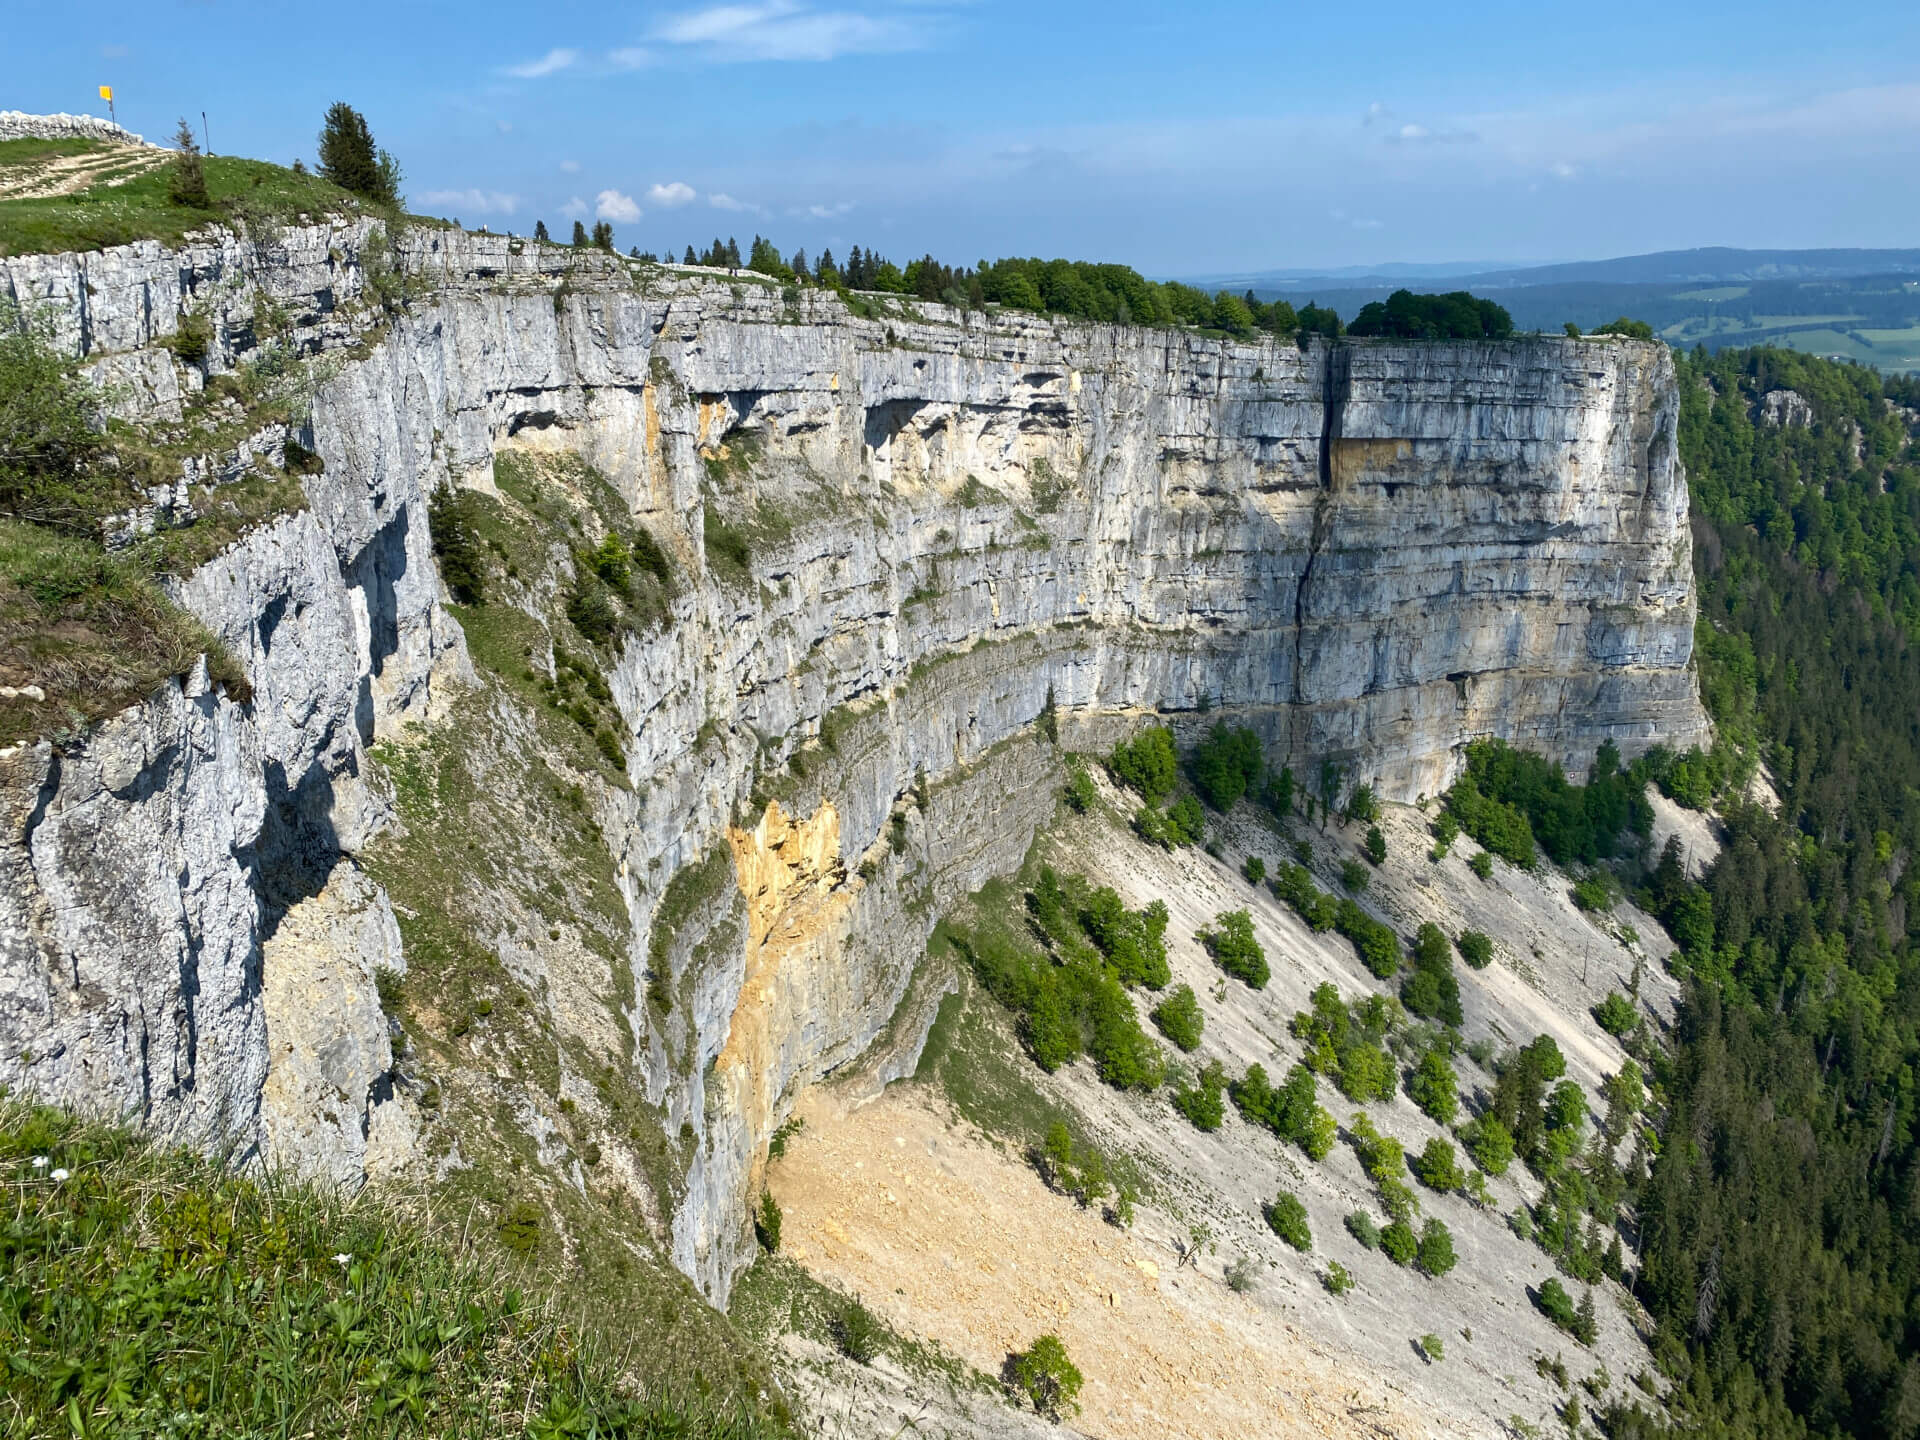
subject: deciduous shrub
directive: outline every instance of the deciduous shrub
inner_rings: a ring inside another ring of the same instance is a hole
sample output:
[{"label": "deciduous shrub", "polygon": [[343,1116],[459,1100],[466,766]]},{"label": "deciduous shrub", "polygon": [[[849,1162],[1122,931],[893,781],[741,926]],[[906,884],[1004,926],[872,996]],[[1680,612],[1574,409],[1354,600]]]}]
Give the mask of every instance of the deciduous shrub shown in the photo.
[{"label": "deciduous shrub", "polygon": [[1450,947],[1442,931],[1429,922],[1420,925],[1413,951],[1413,971],[1402,984],[1401,998],[1407,1009],[1416,1015],[1456,1027],[1464,1023],[1458,984],[1453,972]]},{"label": "deciduous shrub", "polygon": [[1409,1097],[1431,1119],[1443,1126],[1452,1124],[1458,1110],[1457,1077],[1441,1048],[1437,1045],[1427,1051],[1408,1077],[1406,1087]]},{"label": "deciduous shrub", "polygon": [[1335,1297],[1343,1296],[1353,1288],[1354,1282],[1350,1272],[1337,1261],[1330,1261],[1321,1278],[1324,1288]]},{"label": "deciduous shrub", "polygon": [[1183,795],[1164,810],[1151,803],[1143,805],[1135,815],[1133,827],[1142,838],[1169,851],[1199,842],[1204,832],[1204,814],[1198,800],[1191,795]]},{"label": "deciduous shrub", "polygon": [[1216,723],[1192,756],[1193,782],[1210,805],[1224,813],[1244,796],[1256,792],[1263,766],[1259,737],[1250,729]]},{"label": "deciduous shrub", "polygon": [[1456,942],[1460,955],[1470,968],[1478,970],[1487,968],[1492,958],[1492,945],[1488,936],[1475,929],[1461,932]]},{"label": "deciduous shrub", "polygon": [[1419,1181],[1430,1189],[1444,1193],[1463,1188],[1467,1178],[1458,1163],[1453,1145],[1444,1139],[1432,1137],[1421,1153],[1407,1163]]},{"label": "deciduous shrub", "polygon": [[1581,878],[1571,889],[1570,896],[1576,907],[1587,912],[1604,912],[1611,909],[1613,904],[1613,893],[1602,874],[1596,872]]},{"label": "deciduous shrub", "polygon": [[1162,726],[1152,726],[1142,731],[1131,740],[1116,747],[1109,758],[1108,767],[1117,782],[1132,788],[1150,804],[1157,804],[1172,794],[1178,774],[1178,759],[1171,731]]},{"label": "deciduous shrub", "polygon": [[1380,1241],[1380,1230],[1372,1218],[1363,1211],[1356,1210],[1347,1215],[1344,1222],[1346,1229],[1364,1248],[1371,1251],[1378,1248]]},{"label": "deciduous shrub", "polygon": [[1397,1218],[1379,1231],[1380,1249],[1396,1264],[1404,1267],[1412,1265],[1418,1256],[1419,1238],[1406,1220]]},{"label": "deciduous shrub", "polygon": [[1154,1022],[1164,1035],[1183,1052],[1190,1053],[1200,1045],[1204,1028],[1204,1016],[1191,985],[1182,984],[1150,1012]]},{"label": "deciduous shrub", "polygon": [[1282,1191],[1265,1207],[1264,1214],[1271,1229],[1286,1243],[1294,1249],[1304,1252],[1311,1249],[1312,1242],[1306,1209],[1297,1196],[1287,1191]]},{"label": "deciduous shrub", "polygon": [[1028,1350],[1014,1357],[1010,1369],[1011,1381],[1040,1414],[1056,1422],[1079,1409],[1077,1398],[1083,1384],[1083,1376],[1071,1360],[1061,1340],[1050,1334],[1039,1337]]},{"label": "deciduous shrub", "polygon": [[1296,1143],[1316,1162],[1329,1153],[1337,1135],[1337,1124],[1317,1102],[1317,1086],[1313,1073],[1300,1063],[1291,1068],[1284,1084],[1277,1089],[1272,1086],[1262,1065],[1252,1064],[1244,1077],[1228,1087],[1235,1104],[1249,1123],[1263,1124],[1283,1139]]},{"label": "deciduous shrub", "polygon": [[1576,1314],[1574,1302],[1557,1277],[1548,1277],[1533,1295],[1533,1302],[1542,1314],[1560,1328],[1571,1333]]},{"label": "deciduous shrub", "polygon": [[1244,878],[1251,884],[1257,887],[1264,883],[1266,876],[1266,867],[1264,859],[1256,856],[1247,856],[1243,862],[1242,871]]},{"label": "deciduous shrub", "polygon": [[1194,1084],[1175,1088],[1171,1098],[1173,1106],[1199,1130],[1210,1133],[1219,1130],[1224,1118],[1225,1077],[1221,1063],[1215,1060],[1201,1070]]},{"label": "deciduous shrub", "polygon": [[1071,808],[1078,813],[1085,813],[1092,807],[1097,794],[1094,782],[1084,763],[1076,758],[1070,765],[1063,796]]},{"label": "deciduous shrub", "polygon": [[1597,1023],[1608,1033],[1616,1037],[1625,1037],[1633,1028],[1637,1019],[1637,1013],[1631,1000],[1617,991],[1609,993],[1605,1000],[1591,1009]]},{"label": "deciduous shrub", "polygon": [[1290,1032],[1307,1046],[1305,1065],[1317,1073],[1329,1076],[1349,1099],[1361,1103],[1392,1098],[1396,1077],[1394,1062],[1381,1045],[1393,1018],[1390,1002],[1371,995],[1351,1011],[1330,982],[1324,982],[1313,991],[1311,1012],[1296,1012],[1289,1025]]},{"label": "deciduous shrub", "polygon": [[1468,1152],[1483,1171],[1497,1177],[1505,1174],[1514,1157],[1515,1150],[1513,1137],[1505,1125],[1495,1116],[1488,1114],[1475,1119],[1461,1129],[1460,1136]]},{"label": "deciduous shrub", "polygon": [[1206,947],[1222,970],[1256,990],[1264,988],[1270,973],[1264,953],[1255,936],[1250,915],[1245,909],[1218,913],[1213,928],[1199,932],[1196,938]]}]

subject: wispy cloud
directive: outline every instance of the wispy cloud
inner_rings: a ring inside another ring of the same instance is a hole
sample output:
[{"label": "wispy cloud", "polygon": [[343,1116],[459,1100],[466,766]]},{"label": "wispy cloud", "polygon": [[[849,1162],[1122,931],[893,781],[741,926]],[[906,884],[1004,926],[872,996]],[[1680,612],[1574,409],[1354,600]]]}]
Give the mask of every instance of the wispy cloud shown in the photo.
[{"label": "wispy cloud", "polygon": [[610,188],[600,191],[596,198],[596,216],[600,219],[625,223],[638,222],[643,212],[633,198],[615,189]]},{"label": "wispy cloud", "polygon": [[928,42],[927,21],[914,25],[901,18],[847,10],[823,10],[796,0],[763,0],[759,3],[715,5],[666,17],[649,36],[659,44],[691,48],[713,61],[824,61],[848,54],[894,53],[923,47]]},{"label": "wispy cloud", "polygon": [[837,218],[850,212],[854,207],[853,203],[844,201],[831,205],[817,203],[790,208],[786,213],[794,217],[821,220]]},{"label": "wispy cloud", "polygon": [[559,163],[559,169],[565,173],[577,173],[581,168],[580,163],[576,160],[569,159],[563,160]]},{"label": "wispy cloud", "polygon": [[653,51],[637,46],[630,46],[616,49],[609,52],[606,57],[607,63],[616,70],[628,71],[645,68],[657,63],[657,57]]},{"label": "wispy cloud", "polygon": [[527,79],[544,78],[574,68],[579,62],[581,57],[579,51],[568,48],[554,48],[538,59],[506,67],[506,73],[516,78]]},{"label": "wispy cloud", "polygon": [[584,219],[589,212],[589,208],[584,200],[577,196],[573,196],[561,208],[561,215],[571,219]]},{"label": "wispy cloud", "polygon": [[678,208],[694,201],[697,197],[694,188],[682,182],[676,181],[663,184],[656,183],[649,188],[646,197],[649,203],[659,208],[666,209]]},{"label": "wispy cloud", "polygon": [[708,202],[713,208],[734,213],[762,213],[762,206],[744,201],[722,192],[716,192],[709,195]]},{"label": "wispy cloud", "polygon": [[516,213],[522,203],[518,195],[505,192],[470,188],[429,190],[418,197],[421,204],[449,211],[510,216]]}]

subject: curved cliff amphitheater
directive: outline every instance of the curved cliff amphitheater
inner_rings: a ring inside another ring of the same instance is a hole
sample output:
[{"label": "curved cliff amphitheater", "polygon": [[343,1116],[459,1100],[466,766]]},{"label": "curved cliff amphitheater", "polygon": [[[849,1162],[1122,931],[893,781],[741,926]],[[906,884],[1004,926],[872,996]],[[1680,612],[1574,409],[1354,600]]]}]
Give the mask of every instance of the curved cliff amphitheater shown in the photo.
[{"label": "curved cliff amphitheater", "polygon": [[[179,474],[119,524],[125,537],[233,512],[232,538],[177,583],[177,598],[237,657],[252,691],[243,701],[199,667],[81,737],[0,750],[0,1081],[207,1150],[356,1187],[367,1179],[533,1226],[540,1254],[608,1304],[677,1272],[767,1343],[794,1403],[874,1435],[930,1414],[954,1434],[1038,1427],[974,1384],[1041,1333],[1059,1333],[1087,1376],[1078,1425],[1094,1435],[1477,1434],[1565,1398],[1535,1361],[1569,1345],[1525,1300],[1553,1266],[1503,1219],[1538,1185],[1515,1166],[1485,1200],[1421,1191],[1459,1256],[1440,1280],[1397,1269],[1342,1228],[1374,1188],[1347,1145],[1319,1163],[1233,1112],[1216,1133],[1189,1127],[1158,1093],[1103,1084],[1085,1059],[1045,1074],[953,942],[1015,914],[1043,864],[1167,911],[1167,963],[1205,1009],[1205,1059],[1284,1076],[1303,1050],[1286,1025],[1317,986],[1388,995],[1344,937],[1309,927],[1241,868],[1303,861],[1329,890],[1367,827],[1274,822],[1248,804],[1211,823],[1212,852],[1147,844],[1096,764],[1084,813],[1059,802],[1070,767],[1157,723],[1190,745],[1221,719],[1256,733],[1267,766],[1374,792],[1389,853],[1357,903],[1396,933],[1486,931],[1498,963],[1460,974],[1466,1040],[1516,1044],[1548,1032],[1593,1102],[1624,1056],[1587,1010],[1630,977],[1650,1014],[1670,1003],[1659,925],[1626,907],[1588,918],[1549,871],[1471,871],[1472,842],[1430,862],[1429,809],[1481,737],[1544,754],[1581,779],[1598,750],[1699,743],[1687,491],[1675,457],[1676,393],[1665,347],[1623,340],[1245,343],[865,296],[860,318],[832,294],[482,235],[354,221],[294,226],[275,236],[0,259],[0,293],[41,314]],[[1135,1203],[1130,1228],[1046,1184],[1026,1154],[1056,1121],[1103,1154]],[[802,1321],[850,1293],[935,1365],[859,1364]],[[1226,980],[1196,935],[1246,909],[1273,975],[1262,991]],[[1631,1302],[1613,1286],[1594,1351],[1621,1381],[1646,1363]],[[297,378],[271,415],[246,409],[222,386],[274,346]],[[1446,1133],[1401,1094],[1369,1112],[1412,1153]],[[1262,1216],[1278,1187],[1300,1197],[1318,1251],[1301,1255]],[[761,1195],[782,1207],[785,1259],[749,1270]],[[188,322],[208,337],[192,364],[168,341]],[[1341,1297],[1323,1283],[1332,1256],[1359,1282]],[[1444,1336],[1443,1365],[1409,1341]]]}]

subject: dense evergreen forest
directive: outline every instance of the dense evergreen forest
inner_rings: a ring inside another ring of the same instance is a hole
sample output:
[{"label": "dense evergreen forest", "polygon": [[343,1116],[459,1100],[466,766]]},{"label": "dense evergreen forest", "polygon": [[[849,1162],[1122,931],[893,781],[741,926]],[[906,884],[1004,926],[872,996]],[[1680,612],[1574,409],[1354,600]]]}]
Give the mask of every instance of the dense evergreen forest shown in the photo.
[{"label": "dense evergreen forest", "polygon": [[[1920,1148],[1916,1142],[1916,1063],[1920,1052],[1920,686],[1920,384],[1782,350],[1678,356],[1683,402],[1679,440],[1692,487],[1702,686],[1723,738],[1692,779],[1721,793],[1727,848],[1697,886],[1668,857],[1643,895],[1682,943],[1686,995],[1672,1042],[1652,1070],[1666,1108],[1660,1148],[1639,1198],[1642,1297],[1659,1326],[1655,1352],[1674,1382],[1679,1430],[1710,1437],[1877,1436],[1906,1440],[1920,1433]],[[1753,758],[1763,762],[1779,797],[1778,813],[1738,798]],[[1617,1409],[1605,1418],[1615,1437],[1656,1433],[1637,1410]],[[1788,388],[1811,402],[1811,420],[1800,424],[1765,396]]]}]

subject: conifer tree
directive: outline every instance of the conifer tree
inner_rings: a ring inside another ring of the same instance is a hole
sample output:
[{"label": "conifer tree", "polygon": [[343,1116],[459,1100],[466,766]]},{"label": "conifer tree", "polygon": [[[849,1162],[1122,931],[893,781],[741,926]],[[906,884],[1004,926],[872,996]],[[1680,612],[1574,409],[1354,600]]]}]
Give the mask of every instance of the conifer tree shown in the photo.
[{"label": "conifer tree", "polygon": [[550,234],[543,220],[536,222],[533,239],[540,243],[550,243]]},{"label": "conifer tree", "polygon": [[572,231],[571,244],[577,248],[585,248],[589,243],[589,235],[582,221],[575,220]]},{"label": "conifer tree", "polygon": [[200,148],[187,120],[182,117],[175,138],[176,153],[169,178],[169,197],[173,204],[196,209],[207,209],[211,204]]},{"label": "conifer tree", "polygon": [[364,116],[344,101],[336,102],[327,110],[319,138],[318,158],[321,176],[351,193],[379,204],[397,204],[400,175],[398,164],[388,152],[378,150]]},{"label": "conifer tree", "polygon": [[699,260],[693,247],[690,243],[686,248],[683,261],[682,263],[689,266],[698,264]]}]

